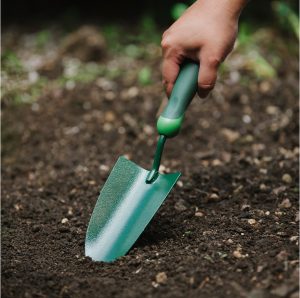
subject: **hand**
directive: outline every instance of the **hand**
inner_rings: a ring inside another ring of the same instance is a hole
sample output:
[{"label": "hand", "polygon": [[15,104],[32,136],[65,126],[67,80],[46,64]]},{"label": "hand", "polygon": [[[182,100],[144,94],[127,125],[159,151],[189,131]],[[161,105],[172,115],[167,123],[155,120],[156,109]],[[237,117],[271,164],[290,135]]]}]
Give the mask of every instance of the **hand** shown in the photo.
[{"label": "hand", "polygon": [[198,0],[164,33],[162,38],[163,60],[162,72],[163,80],[168,97],[170,95],[179,71],[181,63],[186,59],[189,59],[200,62],[200,69],[198,77],[198,93],[200,97],[206,97],[210,91],[214,88],[217,76],[217,71],[220,64],[232,50],[236,38],[238,27],[238,20],[241,11],[247,0]]}]

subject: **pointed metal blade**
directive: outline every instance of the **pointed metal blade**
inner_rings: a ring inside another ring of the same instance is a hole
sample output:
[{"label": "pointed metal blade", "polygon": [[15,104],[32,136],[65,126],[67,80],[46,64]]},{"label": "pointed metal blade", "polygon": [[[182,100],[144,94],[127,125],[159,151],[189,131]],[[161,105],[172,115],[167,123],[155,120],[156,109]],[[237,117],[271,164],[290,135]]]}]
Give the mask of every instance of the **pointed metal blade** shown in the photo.
[{"label": "pointed metal blade", "polygon": [[123,157],[120,157],[114,167],[101,191],[91,217],[87,231],[85,243],[85,255],[90,257],[96,261],[112,261],[121,256],[125,255],[138,238],[157,211],[165,199],[180,176],[180,173],[160,174],[154,182],[149,184],[145,182],[149,172]]}]

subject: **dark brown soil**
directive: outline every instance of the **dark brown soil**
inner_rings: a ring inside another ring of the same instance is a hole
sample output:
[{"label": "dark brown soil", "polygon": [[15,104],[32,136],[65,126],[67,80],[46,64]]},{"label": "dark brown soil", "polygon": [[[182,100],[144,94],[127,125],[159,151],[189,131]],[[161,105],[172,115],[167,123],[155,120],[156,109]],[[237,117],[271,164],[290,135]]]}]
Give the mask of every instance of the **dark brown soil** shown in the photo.
[{"label": "dark brown soil", "polygon": [[96,84],[79,86],[70,91],[63,89],[52,91],[31,106],[3,106],[2,211],[2,297],[250,297],[297,297],[298,277],[298,127],[298,87],[296,75],[292,74],[279,81],[258,83],[249,81],[249,87],[229,86],[218,87],[213,96],[203,103],[197,99],[190,108],[181,134],[167,144],[163,160],[166,171],[181,171],[183,176],[148,227],[129,254],[112,263],[94,262],[84,256],[85,231],[99,191],[119,155],[127,154],[136,163],[149,168],[155,147],[156,134],[154,129],[156,113],[163,95],[160,83],[140,89],[135,97],[119,95],[127,88],[120,81],[115,89],[116,99],[108,101],[106,92]]}]

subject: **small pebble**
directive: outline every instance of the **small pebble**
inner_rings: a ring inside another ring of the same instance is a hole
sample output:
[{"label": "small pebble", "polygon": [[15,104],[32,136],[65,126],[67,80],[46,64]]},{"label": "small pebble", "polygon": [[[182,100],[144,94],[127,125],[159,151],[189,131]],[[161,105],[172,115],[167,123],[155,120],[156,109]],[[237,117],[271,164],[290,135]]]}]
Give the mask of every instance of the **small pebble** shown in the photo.
[{"label": "small pebble", "polygon": [[112,130],[113,126],[111,123],[104,123],[103,128],[104,131],[107,132]]},{"label": "small pebble", "polygon": [[290,175],[286,173],[286,175],[285,173],[282,177],[282,181],[289,184],[292,182],[292,178],[291,175]]},{"label": "small pebble", "polygon": [[18,203],[14,205],[15,210],[18,211],[22,209],[22,205]]},{"label": "small pebble", "polygon": [[224,130],[223,128],[221,132],[228,142],[231,143],[235,142],[240,136],[240,133],[236,131],[235,131],[225,128]]},{"label": "small pebble", "polygon": [[287,251],[283,250],[281,251],[276,255],[276,259],[279,261],[285,261],[287,259],[288,255]]},{"label": "small pebble", "polygon": [[264,80],[260,83],[259,88],[262,93],[266,93],[272,89],[272,86],[270,82]]},{"label": "small pebble", "polygon": [[252,120],[250,116],[248,115],[243,115],[242,119],[244,123],[248,124],[251,123]]},{"label": "small pebble", "polygon": [[165,284],[167,281],[167,274],[165,272],[161,272],[157,274],[155,278],[157,283],[160,284]]},{"label": "small pebble", "polygon": [[203,217],[204,215],[205,214],[199,211],[195,213],[195,216],[198,217]]},{"label": "small pebble", "polygon": [[163,173],[169,173],[170,171],[170,169],[163,165],[160,165],[159,170],[160,171]]},{"label": "small pebble", "polygon": [[260,190],[266,190],[267,188],[268,187],[264,184],[260,184]]},{"label": "small pebble", "polygon": [[135,271],[135,274],[138,274],[142,269],[142,267],[141,267]]},{"label": "small pebble", "polygon": [[257,209],[259,210],[256,210],[258,216],[261,217],[265,215],[265,212],[263,210]]},{"label": "small pebble", "polygon": [[267,170],[268,169],[262,168],[258,170],[260,171],[259,172],[262,174],[267,174]]},{"label": "small pebble", "polygon": [[243,189],[243,185],[238,186],[235,190],[234,188],[234,193],[238,193]]},{"label": "small pebble", "polygon": [[274,159],[270,156],[265,156],[261,159],[265,162],[270,162]]},{"label": "small pebble", "polygon": [[291,242],[297,241],[298,240],[298,236],[291,236],[290,239]]},{"label": "small pebble", "polygon": [[129,98],[133,98],[137,96],[139,93],[139,89],[137,87],[133,86],[134,87],[130,87],[127,91],[127,95]]},{"label": "small pebble", "polygon": [[257,273],[263,272],[262,271],[264,268],[264,266],[260,265],[257,267]]},{"label": "small pebble", "polygon": [[31,107],[31,110],[34,112],[38,112],[40,109],[40,105],[37,103],[33,103]]},{"label": "small pebble", "polygon": [[222,164],[222,162],[218,159],[214,159],[212,162],[212,166],[221,166]]},{"label": "small pebble", "polygon": [[256,220],[254,219],[248,219],[248,223],[251,225],[255,225],[256,224]]},{"label": "small pebble", "polygon": [[250,143],[254,141],[254,137],[252,135],[248,134],[244,137],[243,138],[243,142],[246,143]]},{"label": "small pebble", "polygon": [[68,80],[65,85],[66,89],[69,90],[73,90],[75,88],[76,84],[73,80]]},{"label": "small pebble", "polygon": [[247,204],[243,204],[241,207],[241,211],[249,211],[251,207],[251,206]]},{"label": "small pebble", "polygon": [[125,134],[126,133],[126,129],[122,126],[121,125],[118,129],[118,133],[121,134]]},{"label": "small pebble", "polygon": [[270,211],[266,211],[265,214],[267,216],[271,215],[270,214]]},{"label": "small pebble", "polygon": [[291,207],[292,205],[289,199],[287,198],[283,200],[278,206],[279,208],[283,209],[287,209]]},{"label": "small pebble", "polygon": [[242,249],[242,248],[239,244],[236,249],[233,253],[233,256],[239,259],[244,258],[248,256],[248,254],[245,254],[245,255],[241,253]]},{"label": "small pebble", "polygon": [[190,277],[188,281],[190,285],[193,285],[195,282],[195,278],[194,277]]},{"label": "small pebble", "polygon": [[271,115],[275,115],[279,113],[279,108],[277,106],[269,105],[271,106],[267,106],[266,111],[267,114]]},{"label": "small pebble", "polygon": [[218,194],[214,193],[212,193],[209,197],[210,200],[218,200],[219,198]]},{"label": "small pebble", "polygon": [[149,125],[145,125],[143,128],[143,132],[144,131],[146,135],[152,135],[154,133],[154,129]]},{"label": "small pebble", "polygon": [[183,187],[183,182],[182,181],[178,181],[177,184],[179,187]]},{"label": "small pebble", "polygon": [[106,172],[109,171],[109,167],[108,166],[103,164],[104,165],[100,165],[99,169],[102,171]]},{"label": "small pebble", "polygon": [[239,250],[235,250],[233,253],[233,256],[236,258],[243,258],[243,256]]},{"label": "small pebble", "polygon": [[114,100],[116,98],[116,94],[112,91],[109,91],[105,93],[105,99],[106,99],[110,101]]},{"label": "small pebble", "polygon": [[62,224],[64,224],[68,222],[68,219],[67,218],[63,218],[61,221]]},{"label": "small pebble", "polygon": [[31,84],[32,84],[38,81],[39,77],[39,75],[36,71],[32,71],[28,73],[28,79]]},{"label": "small pebble", "polygon": [[286,190],[286,186],[280,186],[280,187],[273,189],[273,193],[276,195],[277,195],[285,191]]},{"label": "small pebble", "polygon": [[180,211],[184,211],[187,210],[186,203],[183,199],[179,199],[175,204],[175,206],[174,206],[176,210]]}]

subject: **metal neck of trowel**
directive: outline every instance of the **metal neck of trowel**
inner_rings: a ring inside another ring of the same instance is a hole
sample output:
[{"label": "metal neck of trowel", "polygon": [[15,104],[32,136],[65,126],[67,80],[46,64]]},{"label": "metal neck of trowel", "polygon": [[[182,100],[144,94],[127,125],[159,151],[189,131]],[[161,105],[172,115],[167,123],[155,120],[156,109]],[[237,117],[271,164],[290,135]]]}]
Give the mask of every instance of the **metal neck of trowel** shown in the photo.
[{"label": "metal neck of trowel", "polygon": [[157,130],[160,136],[158,142],[154,158],[152,169],[147,176],[146,183],[153,183],[158,176],[159,172],[158,172],[161,160],[163,150],[166,139],[176,136],[179,132],[182,124],[185,112],[196,93],[198,86],[197,82],[199,70],[199,64],[192,61],[186,61],[181,67],[180,71],[175,83],[167,105],[158,119],[157,124]]},{"label": "metal neck of trowel", "polygon": [[165,142],[167,138],[166,136],[162,135],[160,135],[158,141],[155,153],[153,162],[152,169],[149,173],[146,179],[146,183],[153,183],[156,179],[158,177],[160,164]]}]

